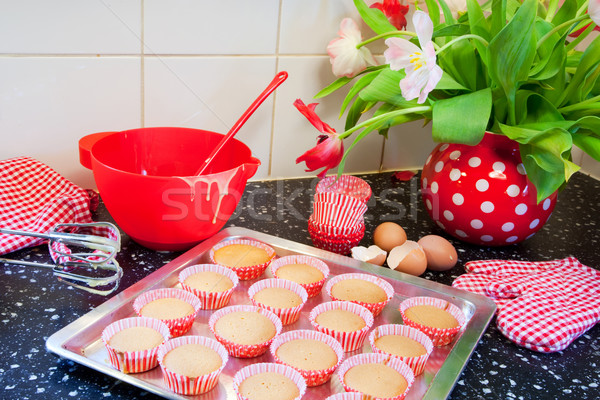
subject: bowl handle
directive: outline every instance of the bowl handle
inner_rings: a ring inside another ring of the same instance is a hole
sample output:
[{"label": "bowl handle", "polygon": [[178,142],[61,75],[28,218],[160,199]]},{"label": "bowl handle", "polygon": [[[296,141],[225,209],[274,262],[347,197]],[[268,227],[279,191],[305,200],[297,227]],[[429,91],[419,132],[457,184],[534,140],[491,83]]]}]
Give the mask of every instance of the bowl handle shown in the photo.
[{"label": "bowl handle", "polygon": [[99,132],[97,133],[90,134],[81,138],[78,143],[79,145],[79,154],[80,160],[80,164],[89,169],[92,169],[91,156],[91,150],[94,144],[99,140],[116,132]]}]

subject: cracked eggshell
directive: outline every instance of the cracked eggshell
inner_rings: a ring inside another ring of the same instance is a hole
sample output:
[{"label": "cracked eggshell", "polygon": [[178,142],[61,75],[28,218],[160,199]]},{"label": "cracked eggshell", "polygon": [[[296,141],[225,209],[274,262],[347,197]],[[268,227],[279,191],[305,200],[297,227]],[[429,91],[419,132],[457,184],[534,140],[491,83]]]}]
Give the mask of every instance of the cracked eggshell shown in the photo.
[{"label": "cracked eggshell", "polygon": [[427,267],[427,259],[423,248],[415,241],[408,240],[403,244],[393,248],[389,254],[387,261],[389,267],[392,269],[413,275],[418,276],[424,273]]},{"label": "cracked eggshell", "polygon": [[382,266],[386,259],[387,253],[376,245],[372,245],[367,248],[362,246],[355,247],[351,249],[351,253],[353,258],[364,262],[368,262],[380,266]]},{"label": "cracked eggshell", "polygon": [[425,252],[427,260],[427,268],[433,271],[445,271],[451,269],[456,265],[458,257],[457,252],[453,245],[449,241],[442,237],[437,235],[428,235],[421,238],[418,242]]}]

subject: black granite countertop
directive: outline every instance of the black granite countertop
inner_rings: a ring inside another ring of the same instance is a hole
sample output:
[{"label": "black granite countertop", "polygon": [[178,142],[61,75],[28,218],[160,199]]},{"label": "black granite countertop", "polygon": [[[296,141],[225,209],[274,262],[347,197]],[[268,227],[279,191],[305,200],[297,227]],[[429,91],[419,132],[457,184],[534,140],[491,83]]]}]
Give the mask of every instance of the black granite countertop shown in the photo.
[{"label": "black granite countertop", "polygon": [[[0,399],[155,399],[154,395],[48,352],[44,344],[50,335],[104,302],[107,298],[74,289],[59,282],[46,270],[0,264]],[[451,395],[450,399],[600,399],[600,323],[592,328],[564,351],[551,354],[537,353],[514,345],[501,335],[492,321],[459,379]],[[449,238],[458,250],[459,264],[449,272],[426,272],[422,277],[449,285],[456,277],[464,272],[463,265],[468,260],[497,258],[538,261],[575,256],[585,265],[600,269],[600,236],[597,231],[600,220],[600,182],[578,172],[560,195],[555,211],[549,221],[535,236],[520,244],[496,248],[474,246]],[[316,179],[297,179],[249,183],[242,201],[227,226],[240,226],[310,245],[311,241],[307,229],[307,220],[311,212],[311,201]],[[417,175],[408,182],[392,182],[390,173],[360,175],[372,185],[373,193],[366,216],[366,234],[361,244],[370,246],[374,227],[386,220],[395,221],[404,227],[409,238],[415,240],[427,234],[445,235],[428,217],[421,202]],[[126,272],[117,293],[173,259],[181,253],[159,253],[143,248],[123,234],[123,248],[117,258]],[[47,247],[41,246],[9,254],[9,258],[43,262],[48,262]],[[102,204],[94,217],[98,220],[112,220]]]}]

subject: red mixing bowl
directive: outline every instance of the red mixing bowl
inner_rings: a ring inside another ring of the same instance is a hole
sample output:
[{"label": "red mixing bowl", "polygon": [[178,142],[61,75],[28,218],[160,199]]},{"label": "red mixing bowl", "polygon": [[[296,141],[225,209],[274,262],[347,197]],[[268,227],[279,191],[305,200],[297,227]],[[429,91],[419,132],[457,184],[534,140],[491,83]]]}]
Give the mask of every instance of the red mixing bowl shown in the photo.
[{"label": "red mixing bowl", "polygon": [[162,127],[136,129],[119,132],[106,132],[91,134],[79,140],[80,160],[82,165],[92,170],[101,197],[114,220],[133,240],[146,247],[163,251],[186,250],[219,231],[234,212],[244,190],[248,179],[255,174],[260,162],[245,144],[235,139],[228,142],[202,176],[193,176],[224,135],[218,133],[190,128]]}]

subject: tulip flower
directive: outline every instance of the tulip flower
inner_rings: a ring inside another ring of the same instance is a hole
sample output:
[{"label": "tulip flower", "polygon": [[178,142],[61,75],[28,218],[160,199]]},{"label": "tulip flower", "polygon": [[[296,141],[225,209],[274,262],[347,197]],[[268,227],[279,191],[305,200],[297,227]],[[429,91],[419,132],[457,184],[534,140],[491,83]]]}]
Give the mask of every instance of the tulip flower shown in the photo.
[{"label": "tulip flower", "polygon": [[588,13],[593,22],[598,26],[600,26],[600,0],[590,0],[588,6]]},{"label": "tulip flower", "polygon": [[399,0],[383,0],[383,3],[379,2],[375,3],[370,6],[372,8],[376,8],[383,12],[393,26],[400,30],[405,29],[407,24],[406,15],[409,10],[409,6],[400,4]]},{"label": "tulip flower", "polygon": [[413,17],[413,21],[421,48],[405,39],[393,37],[386,40],[385,42],[388,48],[384,53],[384,57],[392,70],[398,70],[405,69],[406,75],[400,82],[400,86],[404,99],[411,100],[418,97],[418,104],[424,103],[428,95],[435,87],[441,78],[443,73],[442,69],[436,64],[436,55],[433,43],[431,40],[433,32],[433,24],[429,16],[424,11],[416,11]]},{"label": "tulip flower", "polygon": [[306,105],[298,98],[293,104],[309,121],[314,126],[323,134],[318,136],[317,145],[300,156],[296,159],[296,163],[305,162],[307,167],[306,172],[312,172],[320,168],[324,168],[318,175],[319,178],[323,178],[329,169],[337,167],[343,157],[344,149],[342,140],[333,128],[321,120],[315,112],[317,103]]},{"label": "tulip flower", "polygon": [[368,48],[364,47],[357,48],[357,46],[362,40],[362,35],[356,22],[350,18],[346,18],[342,20],[338,34],[340,37],[331,41],[327,47],[328,52],[334,75],[341,77],[341,76],[352,77],[363,70],[369,65],[377,65],[376,61]]}]

